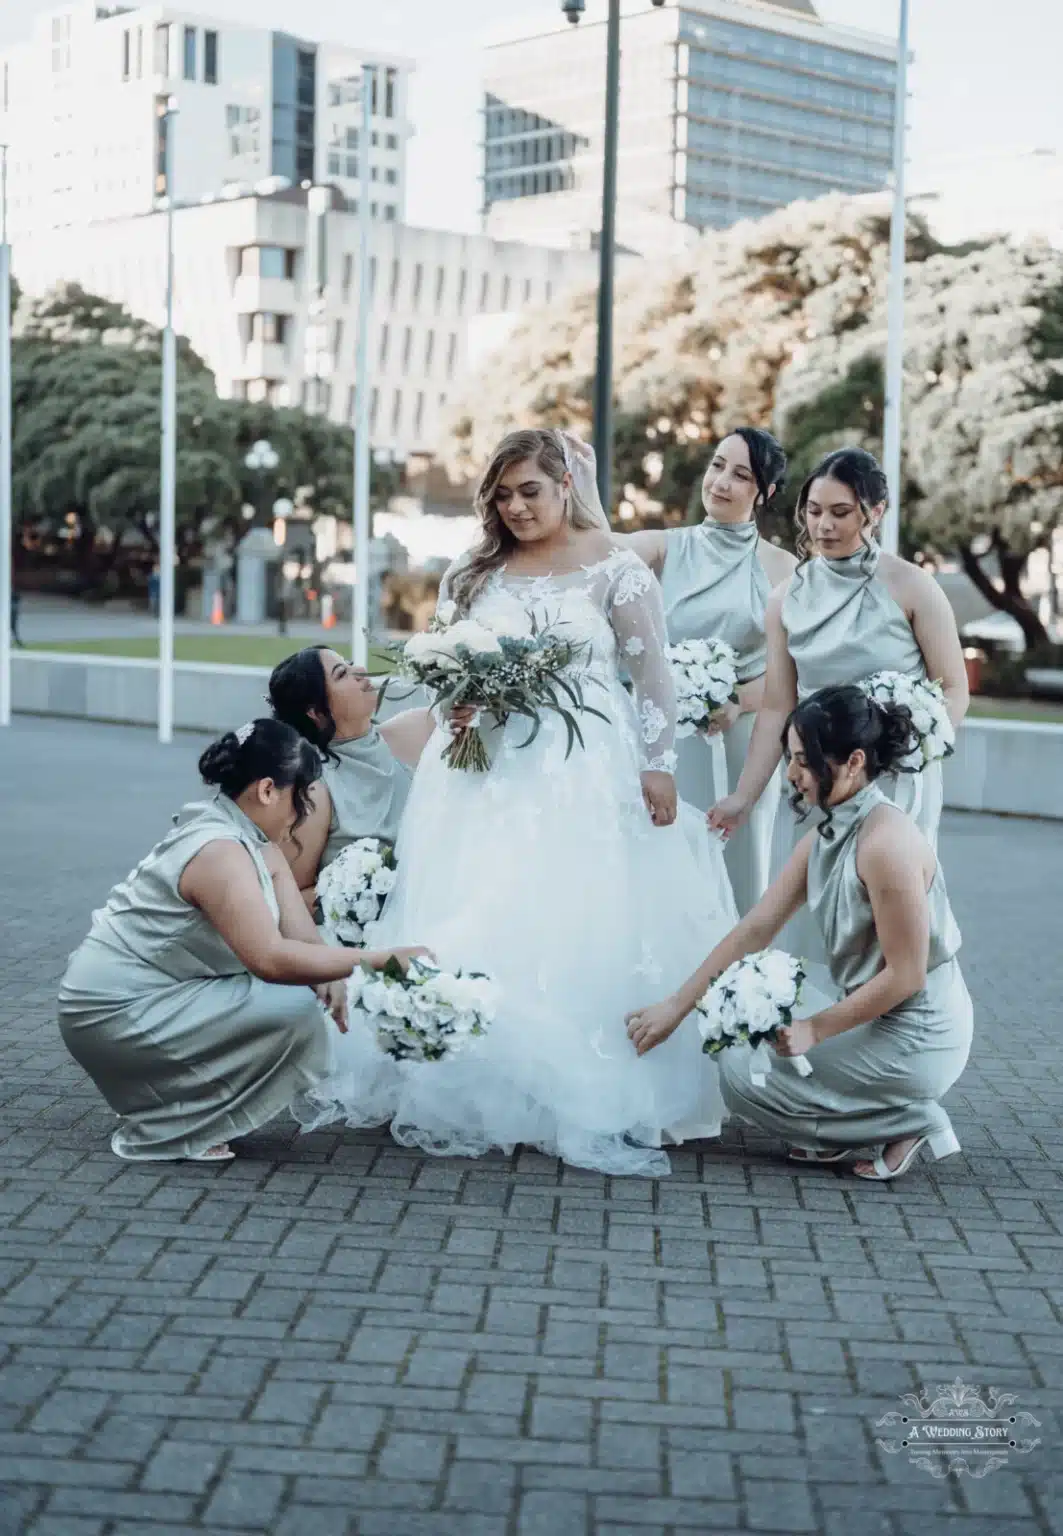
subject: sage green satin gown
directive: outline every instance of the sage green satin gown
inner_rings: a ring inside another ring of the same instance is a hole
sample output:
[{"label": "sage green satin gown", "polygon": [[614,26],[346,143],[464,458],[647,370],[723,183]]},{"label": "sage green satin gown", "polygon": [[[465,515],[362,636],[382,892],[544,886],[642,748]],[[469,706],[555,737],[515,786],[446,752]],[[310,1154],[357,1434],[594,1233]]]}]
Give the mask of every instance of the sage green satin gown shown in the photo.
[{"label": "sage green satin gown", "polygon": [[[812,558],[796,569],[782,607],[782,620],[796,672],[799,701],[824,687],[859,683],[881,669],[923,679],[927,675],[924,657],[908,619],[877,573],[882,550],[877,544],[845,559]],[[935,762],[920,774],[900,774],[879,779],[880,791],[914,819],[936,851],[943,796],[941,765]],[[791,808],[789,787],[784,780],[775,822],[770,865],[771,879],[776,879],[802,836],[820,819],[816,810],[803,819]],[[779,938],[780,946],[818,966],[827,964],[821,941],[807,911],[802,911],[788,924]]]},{"label": "sage green satin gown", "polygon": [[361,738],[331,743],[331,749],[340,761],[327,760],[322,775],[330,796],[332,809],[328,836],[321,862],[322,869],[332,862],[350,843],[361,838],[379,838],[394,845],[412,779],[411,771],[393,755],[376,726]]},{"label": "sage green satin gown", "polygon": [[[925,987],[881,1017],[823,1041],[807,1054],[812,1074],[802,1078],[788,1058],[776,1057],[763,1087],[755,1087],[749,1080],[748,1047],[732,1047],[717,1057],[725,1102],[733,1113],[796,1146],[810,1151],[876,1146],[908,1136],[929,1135],[938,1157],[959,1148],[949,1117],[939,1100],[963,1073],[974,1033],[972,1004],[956,957],[962,943],[939,864],[928,893],[930,943]],[[832,811],[833,841],[815,833],[808,864],[808,907],[823,939],[833,983],[845,995],[870,981],[885,965],[868,894],[856,868],[859,834],[868,817],[888,799],[874,782]]]},{"label": "sage green satin gown", "polygon": [[[738,655],[738,682],[750,682],[764,674],[766,653],[764,615],[771,585],[757,554],[759,537],[755,522],[726,524],[707,519],[699,525],[668,531],[661,579],[670,644],[693,639],[719,639],[731,645]],[[735,789],[746,758],[755,719],[754,713],[745,713],[719,738],[690,737],[677,740],[677,789],[680,797],[703,812]],[[745,824],[727,841],[724,857],[739,915],[743,917],[760,898],[769,880],[772,830],[779,798],[777,774],[767,787]]]},{"label": "sage green satin gown", "polygon": [[248,1134],[275,1117],[325,1071],[328,1020],[310,987],[273,984],[252,976],[199,909],[182,899],[178,887],[186,865],[208,844],[219,839],[240,843],[252,859],[266,903],[275,918],[279,916],[272,880],[261,855],[266,837],[232,800],[220,793],[215,799],[184,806],[172,830],[110,894],[106,906],[94,913],[89,934],[71,957],[59,993],[59,1025],[64,1042],[120,1119],[111,1146],[123,1158],[151,1160],[196,1156],[217,1143]]}]

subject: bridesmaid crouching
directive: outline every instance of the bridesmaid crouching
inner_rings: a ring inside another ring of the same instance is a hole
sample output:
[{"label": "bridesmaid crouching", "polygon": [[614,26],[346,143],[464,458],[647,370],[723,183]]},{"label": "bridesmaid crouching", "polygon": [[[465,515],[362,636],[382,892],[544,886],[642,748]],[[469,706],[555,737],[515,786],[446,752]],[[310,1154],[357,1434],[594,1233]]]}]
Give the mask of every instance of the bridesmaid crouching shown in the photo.
[{"label": "bridesmaid crouching", "polygon": [[320,781],[312,791],[306,821],[297,843],[288,843],[285,850],[307,907],[314,910],[317,877],[353,840],[375,837],[394,845],[415,767],[435,725],[428,708],[411,709],[400,713],[378,727],[374,722],[379,693],[365,670],[349,663],[335,651],[319,646],[305,649],[283,660],[270,674],[269,700],[274,716],[294,729],[325,758]]},{"label": "bridesmaid crouching", "polygon": [[[805,835],[765,896],[673,998],[630,1016],[629,1033],[641,1055],[669,1036],[723,969],[744,955],[766,948],[805,902],[822,937],[833,981],[843,995],[839,1002],[782,1030],[776,1048],[781,1059],[761,1088],[751,1084],[746,1049],[733,1046],[717,1057],[724,1099],[734,1114],[787,1141],[794,1161],[833,1162],[853,1157],[857,1149],[876,1147],[874,1159],[854,1162],[854,1174],[881,1182],[905,1173],[925,1143],[935,1159],[959,1151],[959,1142],[940,1100],[966,1066],[972,1038],[972,1004],[956,958],[961,942],[936,854],[911,817],[891,804],[874,780],[893,771],[911,744],[911,721],[906,709],[874,703],[856,686],[826,688],[799,704],[787,720],[785,747],[795,804],[822,812],[821,824]],[[789,1058],[808,1053],[812,1074],[802,1078]]]},{"label": "bridesmaid crouching", "polygon": [[112,892],[68,965],[59,993],[59,1025],[65,1044],[120,1118],[110,1144],[118,1156],[132,1160],[226,1161],[233,1156],[228,1140],[251,1133],[283,1111],[327,1066],[327,1009],[345,1030],[345,980],[361,962],[383,964],[387,956],[322,944],[279,845],[295,834],[308,810],[310,789],[322,772],[319,754],[290,727],[264,718],[226,734],[205,751],[198,764],[202,779],[219,790],[215,798],[183,807],[171,831]]}]

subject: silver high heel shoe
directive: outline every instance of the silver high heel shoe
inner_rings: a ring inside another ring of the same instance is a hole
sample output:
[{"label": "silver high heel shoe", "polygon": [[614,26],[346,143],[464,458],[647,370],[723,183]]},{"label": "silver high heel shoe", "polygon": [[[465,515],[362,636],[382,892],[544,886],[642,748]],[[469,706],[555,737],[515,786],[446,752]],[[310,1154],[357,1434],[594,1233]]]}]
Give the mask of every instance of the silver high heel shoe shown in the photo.
[{"label": "silver high heel shoe", "polygon": [[885,1163],[883,1155],[885,1147],[871,1160],[874,1172],[860,1172],[855,1166],[852,1170],[856,1177],[875,1182],[888,1182],[900,1177],[908,1170],[924,1146],[928,1146],[934,1159],[938,1160],[961,1151],[960,1144],[951,1126],[945,1130],[923,1136],[916,1141],[896,1168],[892,1169]]}]

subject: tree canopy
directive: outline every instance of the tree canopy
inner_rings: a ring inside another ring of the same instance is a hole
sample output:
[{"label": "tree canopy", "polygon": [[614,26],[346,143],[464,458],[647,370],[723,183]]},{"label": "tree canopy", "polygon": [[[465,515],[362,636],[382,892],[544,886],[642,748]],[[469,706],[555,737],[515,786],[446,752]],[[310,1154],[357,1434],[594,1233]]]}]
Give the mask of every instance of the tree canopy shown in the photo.
[{"label": "tree canopy", "polygon": [[[731,427],[744,423],[774,427],[792,456],[788,508],[804,473],[825,448],[856,442],[881,450],[890,210],[883,198],[832,196],[704,235],[692,250],[668,261],[633,262],[619,273],[615,322],[616,496],[623,527],[700,517],[698,489],[709,447]],[[1063,519],[1063,254],[1041,244],[1013,245],[1002,238],[952,252],[936,244],[919,218],[908,225],[903,536],[906,547],[956,556],[992,602],[1015,615],[1034,644],[1046,638],[1018,583],[1028,557]],[[446,456],[451,473],[469,478],[481,469],[496,441],[516,424],[570,426],[589,434],[596,340],[594,294],[581,290],[526,318],[502,352],[487,360],[452,412]],[[995,553],[1002,585],[992,584],[979,562],[988,549]],[[787,524],[778,521],[770,531],[788,537]]]}]

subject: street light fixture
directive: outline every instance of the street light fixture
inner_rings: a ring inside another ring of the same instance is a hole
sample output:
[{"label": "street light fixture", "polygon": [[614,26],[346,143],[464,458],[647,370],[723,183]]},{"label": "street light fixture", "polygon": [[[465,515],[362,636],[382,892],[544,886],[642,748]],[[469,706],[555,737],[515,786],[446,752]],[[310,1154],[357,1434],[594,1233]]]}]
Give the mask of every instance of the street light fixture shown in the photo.
[{"label": "street light fixture", "polygon": [[[615,236],[619,111],[620,35],[620,0],[608,0],[605,130],[600,248],[600,269],[597,316],[598,341],[594,395],[594,438],[599,496],[608,516],[612,499],[613,420],[613,322],[615,267]],[[561,10],[571,24],[578,24],[585,9],[585,0],[561,0]],[[653,8],[661,8],[666,0],[652,0]]]}]

